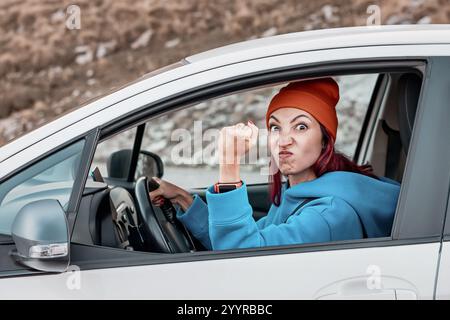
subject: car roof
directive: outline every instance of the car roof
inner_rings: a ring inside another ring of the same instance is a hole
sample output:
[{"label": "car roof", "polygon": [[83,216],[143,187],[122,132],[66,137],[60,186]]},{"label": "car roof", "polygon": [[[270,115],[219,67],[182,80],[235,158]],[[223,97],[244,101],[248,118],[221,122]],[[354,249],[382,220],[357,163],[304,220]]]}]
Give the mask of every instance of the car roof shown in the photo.
[{"label": "car roof", "polygon": [[[425,24],[421,25],[391,25],[369,26],[335,28],[315,30],[290,33],[240,42],[228,45],[189,56],[185,59],[191,63],[198,62],[204,60],[220,57],[224,64],[227,63],[223,59],[238,52],[243,57],[243,52],[251,52],[254,58],[258,58],[258,51],[260,56],[268,56],[266,49],[273,48],[277,49],[278,54],[282,54],[290,50],[290,52],[298,52],[305,51],[309,49],[320,50],[339,47],[342,48],[375,45],[412,44],[443,43],[450,43],[449,32],[450,34],[450,24]],[[314,42],[314,48],[304,45],[308,42]]]},{"label": "car roof", "polygon": [[381,26],[349,27],[297,32],[240,42],[210,50],[187,57],[179,63],[163,68],[164,72],[153,71],[147,77],[146,75],[111,94],[97,99],[39,128],[16,139],[0,148],[0,163],[29,146],[63,129],[128,97],[191,74],[204,71],[239,62],[276,55],[308,51],[370,46],[421,44],[450,44],[450,23],[441,25],[403,25]]}]

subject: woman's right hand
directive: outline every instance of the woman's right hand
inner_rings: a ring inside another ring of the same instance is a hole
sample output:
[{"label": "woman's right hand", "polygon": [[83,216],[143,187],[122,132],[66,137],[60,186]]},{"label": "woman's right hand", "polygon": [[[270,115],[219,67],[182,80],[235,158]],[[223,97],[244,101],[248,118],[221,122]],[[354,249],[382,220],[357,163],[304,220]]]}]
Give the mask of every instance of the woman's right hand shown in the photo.
[{"label": "woman's right hand", "polygon": [[164,198],[169,200],[173,203],[180,205],[184,212],[192,203],[193,199],[191,195],[185,190],[167,181],[160,179],[156,177],[151,177],[159,184],[159,188],[151,192],[149,192],[149,196],[151,201],[153,205],[160,206],[164,203]]}]

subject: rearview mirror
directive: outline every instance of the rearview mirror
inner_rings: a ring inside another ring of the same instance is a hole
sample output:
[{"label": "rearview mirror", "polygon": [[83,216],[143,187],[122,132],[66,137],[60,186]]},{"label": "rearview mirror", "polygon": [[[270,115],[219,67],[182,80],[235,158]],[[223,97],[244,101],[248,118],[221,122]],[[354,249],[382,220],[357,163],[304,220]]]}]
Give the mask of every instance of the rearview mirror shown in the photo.
[{"label": "rearview mirror", "polygon": [[25,205],[16,216],[12,225],[11,234],[16,247],[11,253],[14,259],[19,263],[33,269],[50,272],[64,272],[69,265],[69,237],[68,224],[65,212],[57,200],[38,200]]}]

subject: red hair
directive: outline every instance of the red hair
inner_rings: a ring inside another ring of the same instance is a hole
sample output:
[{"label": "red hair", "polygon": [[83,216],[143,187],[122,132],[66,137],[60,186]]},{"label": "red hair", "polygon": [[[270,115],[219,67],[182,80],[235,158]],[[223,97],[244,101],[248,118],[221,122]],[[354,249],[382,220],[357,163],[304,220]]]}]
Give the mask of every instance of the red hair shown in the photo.
[{"label": "red hair", "polygon": [[[323,137],[323,141],[324,147],[319,157],[312,167],[317,178],[327,172],[338,171],[347,171],[362,174],[377,179],[379,178],[373,173],[372,166],[368,164],[362,165],[358,165],[341,153],[337,152],[334,148],[334,144],[335,142],[332,136],[324,126],[320,125]],[[272,175],[269,175],[269,179],[270,191],[269,189],[270,200],[277,206],[279,206],[281,202],[281,186],[282,188],[281,173],[279,168],[276,173]]]}]

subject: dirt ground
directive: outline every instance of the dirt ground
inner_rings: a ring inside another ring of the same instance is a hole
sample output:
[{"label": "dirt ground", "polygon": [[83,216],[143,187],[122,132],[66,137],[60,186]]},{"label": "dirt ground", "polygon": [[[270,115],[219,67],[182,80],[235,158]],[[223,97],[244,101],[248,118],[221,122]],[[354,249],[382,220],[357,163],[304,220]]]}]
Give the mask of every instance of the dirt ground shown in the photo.
[{"label": "dirt ground", "polygon": [[[37,0],[1,0],[0,6],[0,146],[26,132],[85,101],[119,86],[155,69],[174,62],[192,54],[238,41],[290,32],[337,27],[366,25],[368,6],[374,4],[381,7],[381,24],[426,23],[450,23],[450,2],[446,0],[402,0],[396,1],[340,0],[333,1],[257,0],[252,1],[234,0],[84,0],[75,1]],[[66,11],[71,4],[76,4],[80,10],[80,28],[70,29],[66,26],[72,15]]]}]

